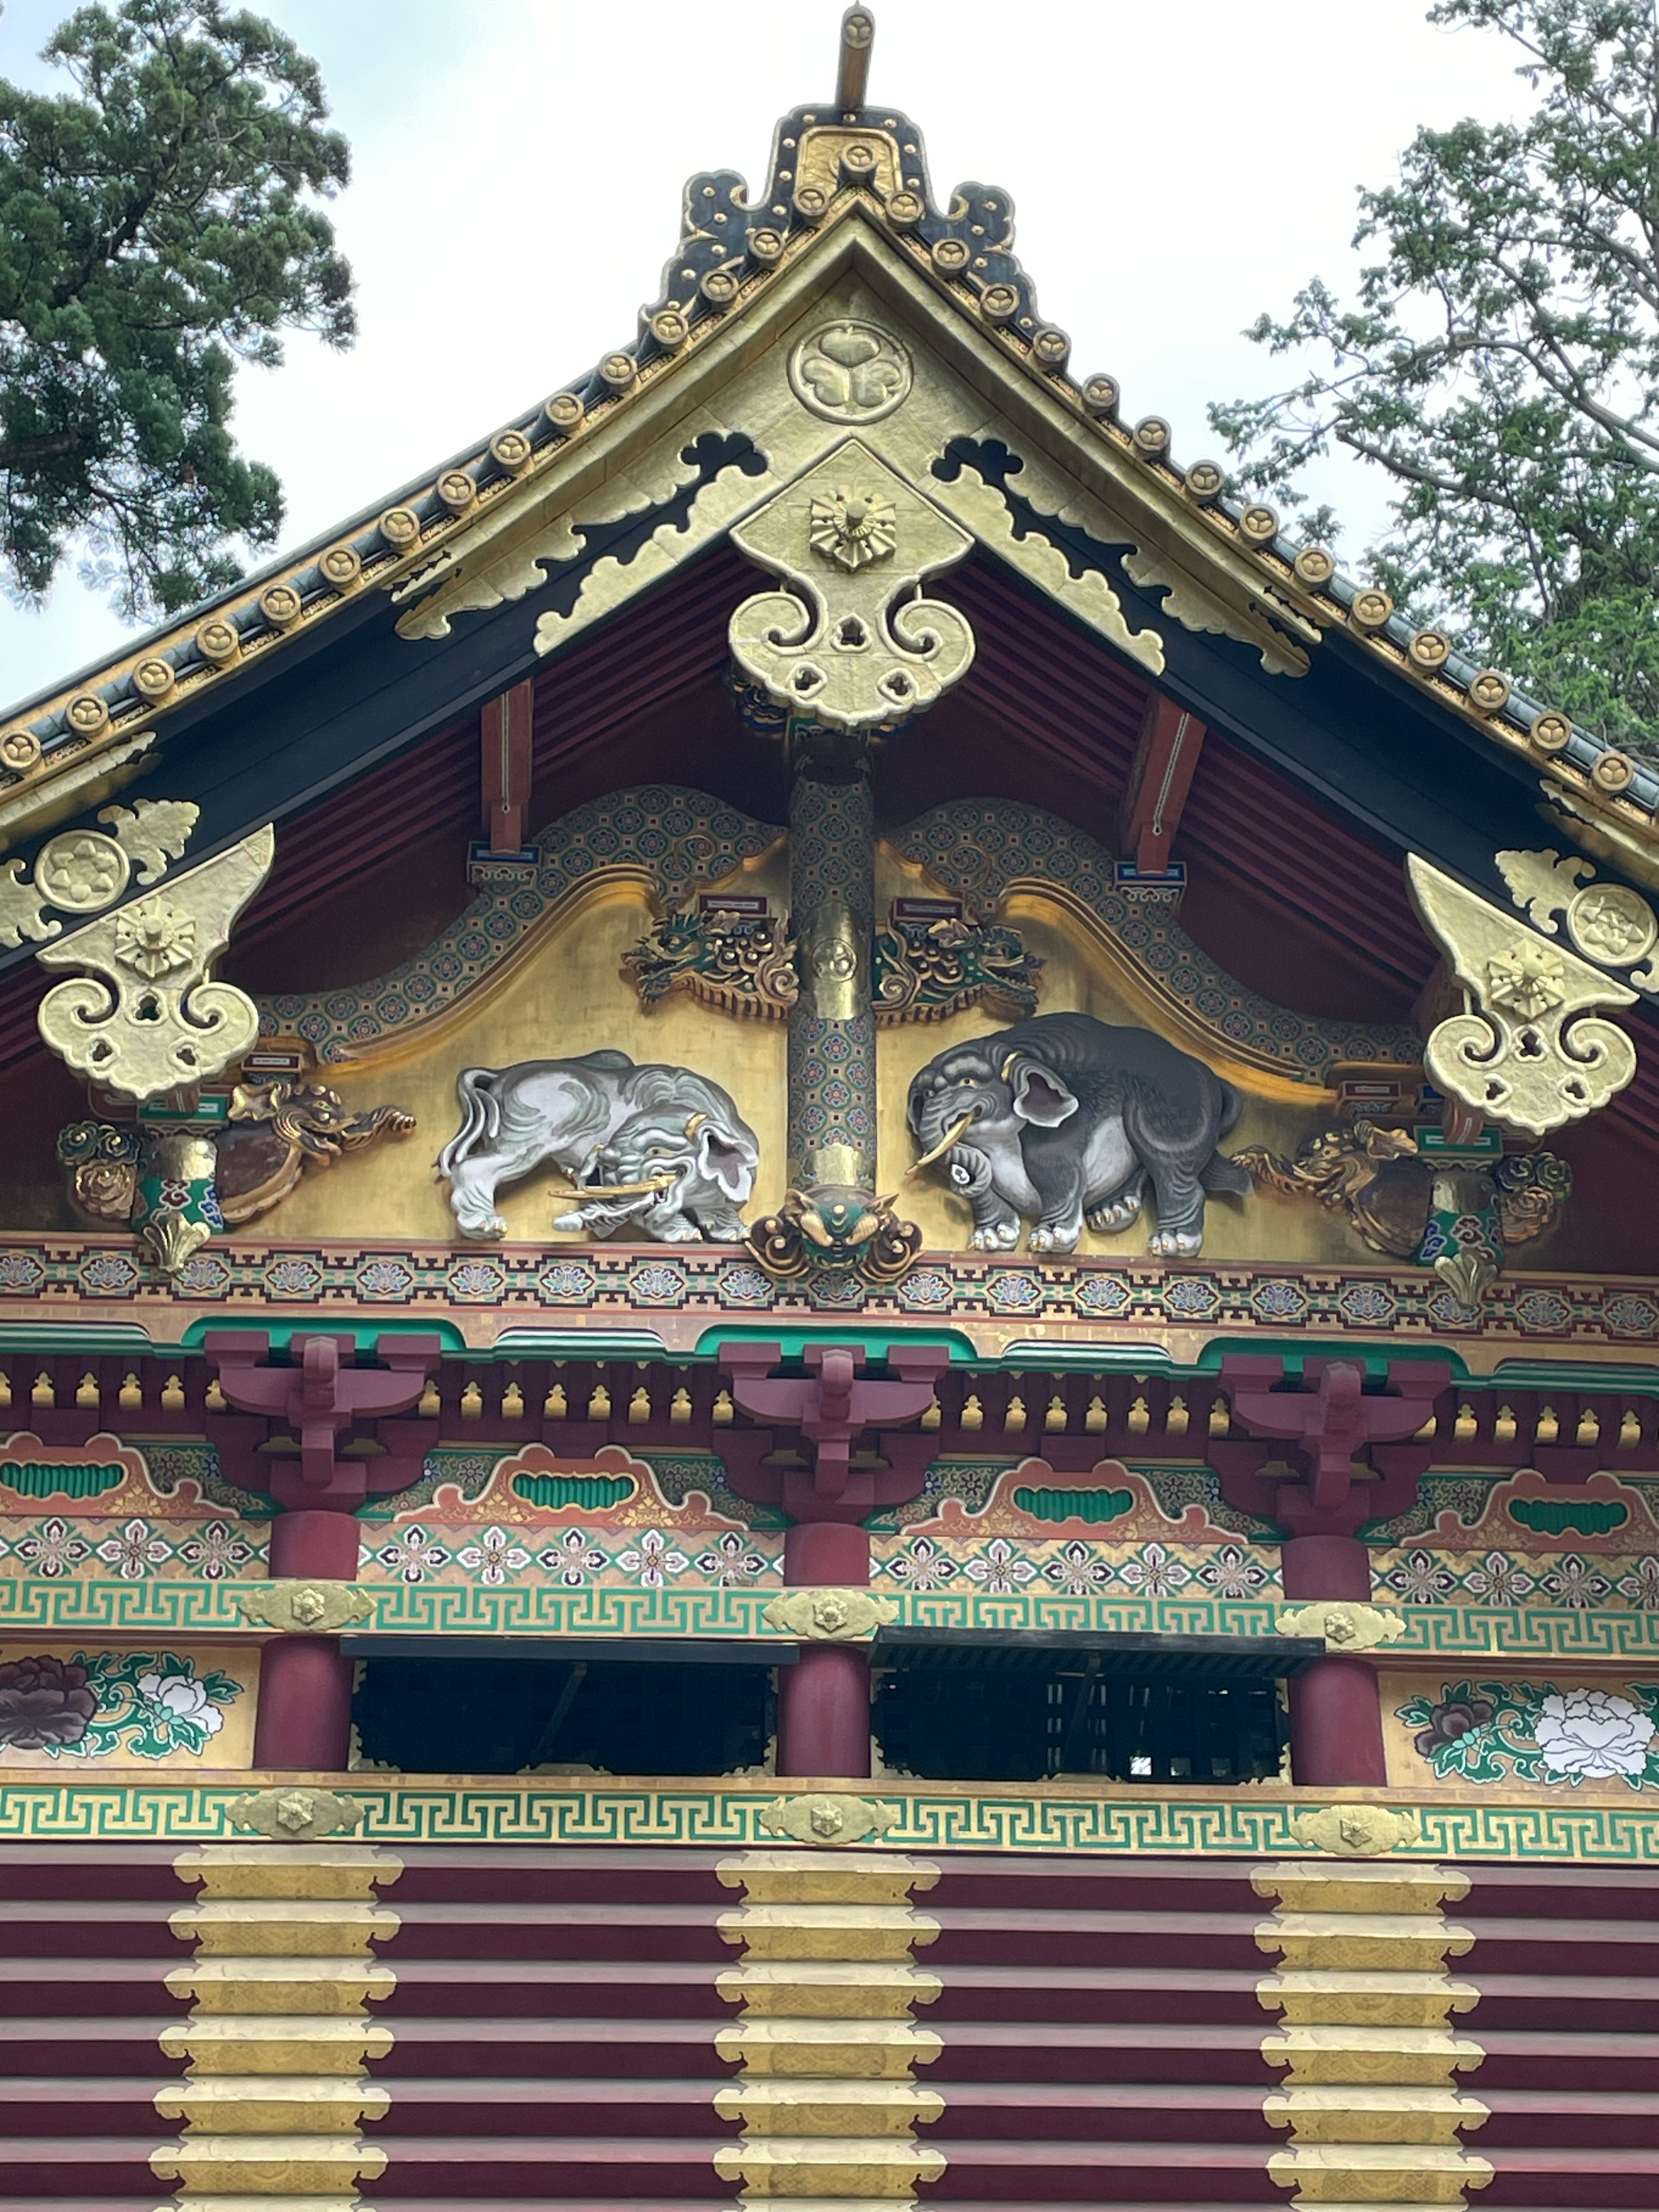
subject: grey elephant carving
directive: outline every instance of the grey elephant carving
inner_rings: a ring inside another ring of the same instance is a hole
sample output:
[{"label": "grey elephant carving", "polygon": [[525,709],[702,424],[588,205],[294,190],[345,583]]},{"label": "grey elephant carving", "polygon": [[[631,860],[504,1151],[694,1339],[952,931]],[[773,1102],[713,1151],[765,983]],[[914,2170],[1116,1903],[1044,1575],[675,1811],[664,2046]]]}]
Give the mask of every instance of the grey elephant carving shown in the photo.
[{"label": "grey elephant carving", "polygon": [[552,1225],[599,1235],[629,1223],[647,1237],[665,1241],[741,1242],[745,1233],[739,1211],[751,1195],[759,1158],[757,1139],[721,1086],[683,1066],[636,1064],[620,1050],[600,1050],[576,1057],[520,1063],[503,1070],[465,1068],[456,1080],[462,1125],[439,1156],[435,1172],[449,1182],[451,1206],[462,1234],[476,1239],[500,1238],[507,1227],[495,1206],[495,1190],[550,1161],[568,1177],[576,1203]]},{"label": "grey elephant carving", "polygon": [[1053,1012],[947,1048],[917,1073],[908,1096],[908,1128],[923,1153],[917,1167],[941,1163],[951,1185],[971,1206],[974,1249],[1008,1249],[1018,1243],[1022,1219],[1032,1221],[1030,1250],[1070,1252],[1084,1227],[1120,1231],[1139,1218],[1150,1185],[1158,1216],[1149,1249],[1167,1257],[1193,1255],[1202,1249],[1206,1197],[1220,1191],[1247,1196],[1254,1188],[1248,1172],[1217,1150],[1241,1112],[1237,1092],[1199,1060],[1148,1030],[1109,1025],[1087,1014]]}]

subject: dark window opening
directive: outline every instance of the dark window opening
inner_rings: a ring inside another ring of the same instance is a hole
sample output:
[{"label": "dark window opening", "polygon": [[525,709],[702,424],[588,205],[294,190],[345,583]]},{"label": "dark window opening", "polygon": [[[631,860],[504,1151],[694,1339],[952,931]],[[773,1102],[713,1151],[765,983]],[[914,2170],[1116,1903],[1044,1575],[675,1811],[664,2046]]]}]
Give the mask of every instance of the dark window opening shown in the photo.
[{"label": "dark window opening", "polygon": [[353,1710],[362,1758],[410,1773],[514,1774],[538,1766],[586,1766],[627,1776],[714,1776],[762,1765],[775,1726],[773,1674],[766,1666],[554,1658],[536,1655],[499,1658],[370,1656],[365,1660]]}]

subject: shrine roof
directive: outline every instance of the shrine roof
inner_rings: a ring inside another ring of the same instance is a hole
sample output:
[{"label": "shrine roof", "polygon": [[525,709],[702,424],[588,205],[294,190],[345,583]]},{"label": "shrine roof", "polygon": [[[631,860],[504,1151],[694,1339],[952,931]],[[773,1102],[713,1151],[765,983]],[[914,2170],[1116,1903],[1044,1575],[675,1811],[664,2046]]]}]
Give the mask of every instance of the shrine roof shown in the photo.
[{"label": "shrine roof", "polygon": [[[1113,556],[1112,587],[1129,611],[1169,634],[1164,688],[1389,844],[1431,853],[1458,872],[1495,889],[1493,845],[1535,836],[1540,793],[1559,831],[1642,883],[1659,883],[1659,775],[1515,689],[1437,630],[1413,630],[1380,590],[1342,572],[1325,549],[1293,544],[1268,506],[1236,497],[1214,462],[1178,463],[1162,417],[1127,418],[1112,377],[1074,373],[1066,332],[1045,319],[1013,243],[1013,203],[999,187],[964,183],[941,205],[930,188],[921,136],[903,114],[865,99],[870,16],[859,8],[847,16],[837,100],[794,109],[777,125],[764,189],[751,195],[734,171],[701,172],[685,186],[681,239],[630,341],[538,404],[307,546],[17,708],[0,736],[0,850],[26,851],[43,833],[167,763],[169,785],[206,799],[198,852],[306,806],[541,665],[526,622],[470,621],[454,638],[443,603],[468,565],[571,486],[613,476],[635,422],[669,422],[710,398],[770,301],[828,283],[860,250],[927,295],[1006,398],[1023,392],[1081,484],[1103,486],[1170,544],[1232,623],[1182,622],[1168,574],[1136,590],[1133,566],[1089,533],[1087,506],[1038,517],[1074,572]],[[568,558],[538,568],[528,592],[540,613],[574,599],[596,565],[630,559],[650,534],[684,530],[690,505],[721,474],[753,472],[753,441],[704,433],[682,455],[686,468],[608,530],[579,532]],[[1018,457],[998,483],[994,441],[968,455],[1024,535]],[[605,607],[611,620],[661,572],[643,561]],[[1264,644],[1265,682],[1248,648]]]}]

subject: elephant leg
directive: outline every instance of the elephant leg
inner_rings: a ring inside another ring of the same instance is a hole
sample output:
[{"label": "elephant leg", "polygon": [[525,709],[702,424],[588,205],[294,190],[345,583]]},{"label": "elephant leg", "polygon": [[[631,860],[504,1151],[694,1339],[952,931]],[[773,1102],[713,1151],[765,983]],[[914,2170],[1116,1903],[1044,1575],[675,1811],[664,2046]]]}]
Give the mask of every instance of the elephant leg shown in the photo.
[{"label": "elephant leg", "polygon": [[1188,1168],[1163,1164],[1153,1165],[1151,1171],[1158,1209],[1158,1226],[1147,1241],[1149,1250],[1164,1257],[1193,1257],[1203,1249],[1206,1194],[1197,1175]]},{"label": "elephant leg", "polygon": [[507,1224],[495,1206],[498,1185],[520,1180],[550,1156],[542,1141],[532,1139],[469,1157],[457,1164],[450,1177],[452,1209],[464,1234],[475,1238],[497,1239],[505,1236]]},{"label": "elephant leg", "polygon": [[1026,1170],[1040,1202],[1039,1220],[1028,1237],[1028,1249],[1034,1252],[1070,1252],[1077,1247],[1083,1229],[1083,1162],[1071,1146],[1027,1144]]},{"label": "elephant leg", "polygon": [[997,1187],[993,1163],[987,1155],[975,1148],[958,1146],[950,1155],[947,1172],[951,1188],[969,1201],[973,1222],[969,1249],[977,1250],[1011,1250],[1018,1242],[1022,1219],[1017,1209]]},{"label": "elephant leg", "polygon": [[1146,1169],[1138,1165],[1118,1188],[1096,1202],[1085,1216],[1089,1228],[1098,1232],[1113,1233],[1131,1227],[1142,1211],[1147,1174]]}]

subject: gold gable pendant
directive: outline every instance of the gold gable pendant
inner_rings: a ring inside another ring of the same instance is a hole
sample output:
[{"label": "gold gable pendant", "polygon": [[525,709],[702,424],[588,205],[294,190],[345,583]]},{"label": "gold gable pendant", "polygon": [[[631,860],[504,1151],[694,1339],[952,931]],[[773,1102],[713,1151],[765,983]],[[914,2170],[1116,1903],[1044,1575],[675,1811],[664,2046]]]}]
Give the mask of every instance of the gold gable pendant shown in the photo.
[{"label": "gold gable pendant", "polygon": [[1587,1017],[1591,1008],[1635,1005],[1637,994],[1563,947],[1559,947],[1413,854],[1407,862],[1412,901],[1426,930],[1444,951],[1456,980],[1470,997],[1466,1011],[1438,1024],[1424,1049],[1425,1071],[1440,1089],[1492,1123],[1535,1138],[1599,1109],[1633,1079],[1637,1064],[1635,1048],[1624,1030],[1608,1021]]},{"label": "gold gable pendant", "polygon": [[54,986],[40,1002],[40,1032],[51,1049],[78,1073],[94,1079],[102,1089],[140,1102],[195,1086],[238,1061],[258,1039],[259,1018],[254,1002],[235,986],[210,979],[210,966],[228,943],[233,924],[268,876],[274,857],[274,830],[269,824],[228,850],[171,879],[164,889],[117,908],[36,952],[42,966],[93,971]]},{"label": "gold gable pendant", "polygon": [[842,731],[869,730],[899,722],[933,704],[972,665],[975,641],[967,620],[957,609],[921,595],[922,579],[961,561],[973,547],[973,538],[854,437],[787,486],[730,533],[749,558],[783,577],[789,588],[756,595],[740,604],[731,619],[730,642],[736,660],[775,701],[803,717]]}]

